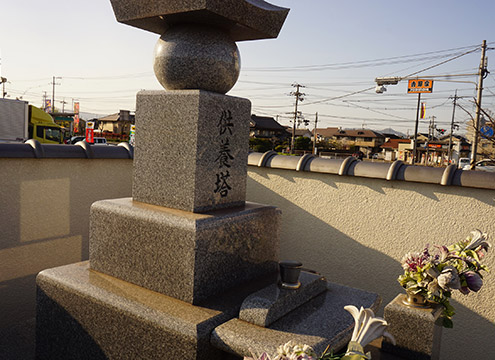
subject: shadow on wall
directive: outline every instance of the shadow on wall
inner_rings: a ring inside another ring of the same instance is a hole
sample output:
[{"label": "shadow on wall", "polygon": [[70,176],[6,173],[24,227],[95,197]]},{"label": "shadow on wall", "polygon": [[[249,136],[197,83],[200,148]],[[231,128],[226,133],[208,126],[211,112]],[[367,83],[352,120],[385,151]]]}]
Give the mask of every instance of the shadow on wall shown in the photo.
[{"label": "shadow on wall", "polygon": [[[281,247],[280,252],[281,260],[289,259],[301,261],[304,267],[320,272],[330,281],[378,293],[383,300],[379,314],[383,314],[383,307],[403,291],[396,279],[403,272],[399,260],[405,252],[419,250],[414,248],[404,249],[404,244],[385,244],[391,248],[399,246],[397,259],[357,241],[311,213],[313,209],[312,205],[300,206],[300,198],[317,189],[302,190],[300,195],[293,189],[283,191],[292,191],[291,201],[278,193],[261,183],[248,176],[248,200],[278,206],[282,211]],[[460,350],[465,351],[467,346],[470,355],[478,359],[492,359],[495,352],[495,324],[454,300],[452,304],[456,309],[457,313],[454,319],[454,329],[444,329],[442,343],[442,359],[456,359]],[[351,195],[345,202],[322,198],[323,194],[319,194],[314,204],[314,208],[321,208],[314,213],[324,213],[321,207],[326,206],[338,212],[340,208],[349,206],[351,201],[357,201]],[[380,220],[369,215],[357,216],[354,225],[358,234],[369,228],[375,229]],[[334,192],[347,185],[355,185],[357,179],[340,177],[338,184],[323,175],[317,179]],[[384,181],[375,180],[379,183],[368,183],[363,186],[371,190],[377,196],[386,196],[387,188],[394,186]],[[280,171],[275,174],[282,176],[285,185],[296,184],[298,179],[294,172]],[[439,202],[439,191],[429,189],[425,189],[418,195]],[[439,214],[439,223],[445,223],[456,228],[447,214]],[[417,185],[401,184],[406,192],[417,191]],[[262,170],[255,174],[261,176],[262,182],[269,179],[273,174],[268,175]],[[447,194],[454,193],[460,189],[441,188]],[[393,218],[389,221],[396,222],[398,226],[407,219]],[[493,199],[484,199],[480,201],[493,206]],[[356,195],[360,199],[366,202],[366,196]],[[487,336],[494,341],[486,342]],[[394,253],[389,249],[383,250]],[[371,202],[370,206],[377,206]],[[418,235],[408,234],[413,237]]]},{"label": "shadow on wall", "polygon": [[[378,293],[384,301],[391,301],[393,297],[389,296],[391,284],[394,289],[394,295],[402,289],[396,280],[398,275],[390,271],[376,276],[371,271],[378,268],[395,268],[400,271],[400,263],[385,254],[362,245],[345,234],[315,216],[259,183],[248,177],[248,187],[249,201],[274,205],[282,209],[282,225],[280,245],[280,254],[281,260],[294,260],[301,261],[304,267],[315,271],[325,276],[329,281]],[[344,203],[337,206],[345,206]]]}]

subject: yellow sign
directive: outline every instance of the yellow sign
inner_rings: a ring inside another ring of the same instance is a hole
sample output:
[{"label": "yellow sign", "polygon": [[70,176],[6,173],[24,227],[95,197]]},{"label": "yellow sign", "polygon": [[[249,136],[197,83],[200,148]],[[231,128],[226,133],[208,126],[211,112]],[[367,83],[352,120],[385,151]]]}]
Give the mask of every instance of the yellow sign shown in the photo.
[{"label": "yellow sign", "polygon": [[432,93],[433,84],[433,80],[423,79],[414,79],[408,81],[408,93]]}]

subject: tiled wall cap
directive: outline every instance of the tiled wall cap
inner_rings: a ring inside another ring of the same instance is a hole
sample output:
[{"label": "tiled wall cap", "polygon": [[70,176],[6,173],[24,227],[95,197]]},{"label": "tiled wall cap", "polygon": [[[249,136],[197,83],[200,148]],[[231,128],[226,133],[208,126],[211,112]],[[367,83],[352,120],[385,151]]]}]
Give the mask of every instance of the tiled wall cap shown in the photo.
[{"label": "tiled wall cap", "polygon": [[418,165],[412,165],[408,166],[401,166],[398,171],[396,178],[397,180],[401,180],[415,182],[435,184],[440,184],[444,170],[444,169],[436,167],[430,167]]},{"label": "tiled wall cap", "polygon": [[[334,174],[392,180],[427,183],[441,185],[447,185],[468,187],[486,189],[495,189],[495,173],[480,171],[465,171],[457,169],[455,165],[450,165],[445,169],[436,167],[414,166],[408,165],[399,160],[395,161],[389,166],[385,176],[386,163],[379,163],[357,162],[356,158],[351,157],[341,160],[321,158],[317,157],[313,159],[308,157],[306,164],[300,167],[300,170],[319,173]],[[297,157],[281,155],[275,155],[273,151],[264,154],[252,152],[249,156],[248,165],[255,166],[265,166],[276,169],[296,170],[297,165],[303,160],[296,161]],[[266,161],[262,162],[259,160],[265,155]],[[270,159],[269,166],[266,162]]]},{"label": "tiled wall cap", "polygon": [[266,166],[267,162],[269,159],[278,154],[274,151],[271,150],[264,153],[263,154],[260,159],[258,163],[258,167],[262,167]]},{"label": "tiled wall cap", "polygon": [[356,162],[357,160],[355,157],[351,156],[349,156],[343,161],[339,170],[339,175],[347,175],[348,170],[352,163]]},{"label": "tiled wall cap", "polygon": [[296,171],[304,171],[306,166],[311,159],[315,158],[315,156],[311,154],[306,154],[302,156],[297,164],[296,169]]},{"label": "tiled wall cap", "polygon": [[250,152],[248,156],[248,165],[254,166],[258,166],[259,162],[259,161],[263,155],[262,153],[256,152]]},{"label": "tiled wall cap", "polygon": [[84,140],[85,141],[80,141],[75,144],[76,145],[81,147],[84,149],[86,157],[89,159],[95,158],[93,152],[89,143],[88,143]]},{"label": "tiled wall cap", "polygon": [[30,139],[25,142],[25,143],[30,145],[33,149],[35,158],[43,158],[44,156],[44,152],[43,147],[42,147],[40,142],[36,140],[32,139]]},{"label": "tiled wall cap", "polygon": [[391,180],[396,180],[397,174],[399,169],[404,163],[400,160],[396,160],[391,164],[387,174],[386,179],[390,181]]},{"label": "tiled wall cap", "polygon": [[451,185],[454,177],[454,175],[457,169],[457,166],[452,164],[448,166],[444,170],[441,181],[441,185]]},{"label": "tiled wall cap", "polygon": [[365,161],[356,161],[352,163],[347,171],[347,175],[351,176],[360,177],[374,178],[379,179],[386,179],[390,166],[386,163],[377,163]]},{"label": "tiled wall cap", "polygon": [[307,171],[322,173],[331,174],[338,174],[340,167],[342,161],[341,160],[316,157],[309,162],[306,167]]},{"label": "tiled wall cap", "polygon": [[133,159],[134,155],[134,147],[128,143],[126,142],[122,142],[117,145],[117,146],[124,147],[128,152],[130,160],[131,159]]}]

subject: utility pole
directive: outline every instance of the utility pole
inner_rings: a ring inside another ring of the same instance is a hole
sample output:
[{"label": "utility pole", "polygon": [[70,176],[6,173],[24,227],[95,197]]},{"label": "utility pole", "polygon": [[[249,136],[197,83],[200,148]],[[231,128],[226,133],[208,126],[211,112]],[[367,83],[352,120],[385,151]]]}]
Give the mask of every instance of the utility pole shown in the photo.
[{"label": "utility pole", "polygon": [[470,169],[474,171],[475,167],[478,147],[479,135],[479,126],[481,109],[481,105],[483,85],[483,80],[488,73],[486,68],[487,66],[487,60],[485,56],[486,52],[486,40],[483,40],[482,45],[481,59],[479,68],[478,77],[477,93],[476,108],[476,112],[474,128],[474,135],[472,147]]},{"label": "utility pole", "polygon": [[448,158],[448,164],[450,165],[452,158],[452,144],[454,125],[455,113],[457,97],[457,90],[456,88],[455,94],[453,98],[453,109],[451,122],[450,135],[449,139]]},{"label": "utility pole", "polygon": [[55,80],[58,79],[62,79],[61,77],[57,77],[53,76],[52,85],[53,85],[52,92],[52,113],[54,113],[55,109],[55,85],[61,85],[60,83],[56,83]]},{"label": "utility pole", "polygon": [[313,143],[313,154],[316,155],[316,148],[317,134],[316,130],[317,131],[318,113],[319,112],[316,112],[315,117],[315,122],[314,131],[313,138],[314,136]]},{"label": "utility pole", "polygon": [[67,104],[67,101],[66,103],[65,98],[63,98],[62,103],[62,113],[64,113],[65,108],[65,104]]},{"label": "utility pole", "polygon": [[0,84],[2,84],[2,98],[5,98],[7,94],[5,89],[5,85],[7,81],[7,78],[3,77],[2,74],[2,61],[1,50],[0,52]]},{"label": "utility pole", "polygon": [[417,138],[419,123],[419,119],[421,100],[421,93],[418,93],[417,111],[416,116],[415,128],[414,135],[413,154],[412,161],[412,165],[416,164],[417,158]]},{"label": "utility pole", "polygon": [[428,137],[426,145],[426,151],[425,166],[428,166],[429,164],[429,151],[430,139],[433,135],[434,138],[434,131],[436,127],[435,124],[435,116],[431,116],[430,119],[428,131]]},{"label": "utility pole", "polygon": [[296,88],[296,91],[291,91],[290,94],[291,96],[295,96],[296,100],[295,101],[295,107],[293,123],[292,135],[291,148],[291,154],[294,154],[295,146],[295,138],[296,122],[298,118],[298,103],[299,101],[303,101],[304,99],[305,94],[300,92],[300,88],[306,87],[297,83],[293,83],[292,86]]},{"label": "utility pole", "polygon": [[2,97],[5,98],[7,94],[6,90],[5,89],[5,85],[7,81],[7,78],[3,77],[0,76],[0,82],[2,85]]}]

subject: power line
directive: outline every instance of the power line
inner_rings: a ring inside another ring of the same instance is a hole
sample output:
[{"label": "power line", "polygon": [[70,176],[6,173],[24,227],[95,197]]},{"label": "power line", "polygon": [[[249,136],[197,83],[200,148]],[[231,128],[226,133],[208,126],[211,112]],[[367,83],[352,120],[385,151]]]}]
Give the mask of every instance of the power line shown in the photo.
[{"label": "power line", "polygon": [[403,62],[419,61],[423,61],[425,59],[413,59],[417,57],[451,52],[448,54],[443,55],[439,57],[446,57],[453,56],[452,52],[462,50],[476,48],[474,51],[480,50],[478,45],[471,45],[457,48],[433,51],[424,53],[405,55],[383,58],[350,62],[332,63],[328,64],[312,65],[307,65],[287,67],[271,67],[249,68],[244,69],[247,71],[289,71],[311,69],[316,69],[336,67],[340,69],[344,66],[352,67],[354,68],[360,64],[368,64],[388,62],[387,65],[392,61],[400,59],[409,59]]}]

